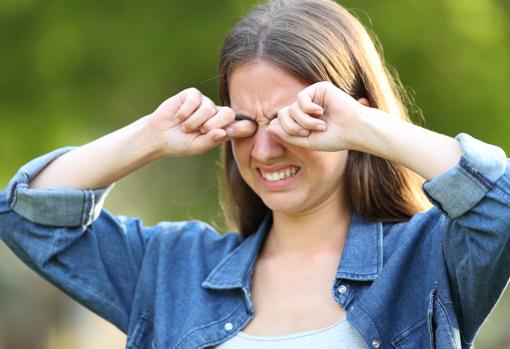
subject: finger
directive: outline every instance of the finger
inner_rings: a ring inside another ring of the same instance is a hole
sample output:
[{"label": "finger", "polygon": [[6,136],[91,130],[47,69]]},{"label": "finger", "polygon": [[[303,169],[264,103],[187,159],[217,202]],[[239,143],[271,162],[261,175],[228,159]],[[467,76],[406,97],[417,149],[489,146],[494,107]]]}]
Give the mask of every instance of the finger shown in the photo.
[{"label": "finger", "polygon": [[292,136],[287,133],[281,126],[279,119],[273,119],[267,128],[268,131],[272,134],[276,136],[284,142],[293,145],[309,149],[311,148],[308,137],[296,136]]},{"label": "finger", "polygon": [[227,107],[216,107],[217,111],[215,115],[209,119],[201,126],[200,131],[203,134],[207,133],[212,130],[217,128],[221,129],[225,128],[235,120],[235,113],[231,108]]},{"label": "finger", "polygon": [[310,130],[325,131],[327,126],[325,122],[321,120],[316,117],[311,116],[305,112],[301,109],[298,103],[293,103],[289,108],[289,116],[298,124],[303,128]]},{"label": "finger", "polygon": [[202,99],[202,95],[198,89],[193,88],[189,88],[181,92],[178,96],[182,103],[180,109],[176,113],[175,118],[181,122],[185,120],[197,110],[201,104]]},{"label": "finger", "polygon": [[324,110],[322,106],[318,104],[313,102],[313,98],[317,93],[317,91],[321,85],[315,84],[306,88],[297,94],[297,102],[302,111],[309,114],[317,116],[323,116]]},{"label": "finger", "polygon": [[204,135],[200,134],[193,139],[190,145],[189,152],[191,154],[197,154],[205,152],[212,149],[216,146],[225,138],[227,134],[225,130],[221,129],[214,129]]},{"label": "finger", "polygon": [[183,122],[181,123],[181,127],[185,132],[189,132],[194,131],[198,129],[209,119],[216,114],[217,109],[215,104],[208,98],[202,95],[202,101],[200,107],[191,115]]},{"label": "finger", "polygon": [[228,134],[229,138],[233,139],[237,138],[241,138],[253,136],[256,132],[258,127],[256,122],[249,120],[242,120],[236,121],[227,126],[226,130]]},{"label": "finger", "polygon": [[299,124],[290,116],[289,111],[289,107],[283,107],[278,112],[278,120],[281,127],[285,132],[292,136],[300,136],[305,137],[309,135],[310,131],[304,128]]}]

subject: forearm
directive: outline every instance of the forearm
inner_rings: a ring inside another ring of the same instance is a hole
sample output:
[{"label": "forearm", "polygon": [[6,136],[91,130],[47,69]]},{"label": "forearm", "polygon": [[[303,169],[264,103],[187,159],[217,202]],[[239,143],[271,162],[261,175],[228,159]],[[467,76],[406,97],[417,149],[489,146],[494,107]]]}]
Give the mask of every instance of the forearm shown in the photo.
[{"label": "forearm", "polygon": [[157,138],[145,124],[146,118],[141,118],[131,124],[71,151],[61,156],[52,162],[29,183],[30,187],[39,189],[53,187],[63,187],[79,189],[95,189],[109,185],[148,163],[161,157],[158,150]]},{"label": "forearm", "polygon": [[370,108],[364,108],[355,126],[352,127],[349,136],[352,149],[368,153],[393,161],[410,169],[428,180],[436,177],[453,167],[458,163],[462,155],[462,151],[458,141],[453,138],[428,130],[404,121],[376,109]]}]

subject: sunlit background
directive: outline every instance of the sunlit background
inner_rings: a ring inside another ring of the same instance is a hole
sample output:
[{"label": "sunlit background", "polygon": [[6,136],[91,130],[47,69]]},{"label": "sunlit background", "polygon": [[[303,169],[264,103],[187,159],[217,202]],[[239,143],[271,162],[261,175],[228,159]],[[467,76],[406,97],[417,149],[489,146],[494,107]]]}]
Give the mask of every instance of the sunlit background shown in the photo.
[{"label": "sunlit background", "polygon": [[[19,167],[31,159],[61,146],[83,144],[119,128],[149,113],[165,99],[185,88],[195,86],[217,101],[216,71],[219,51],[225,33],[255,2],[246,0],[125,1],[0,0],[0,188],[4,188]],[[404,84],[412,93],[425,118],[425,127],[453,136],[463,131],[485,141],[499,145],[510,153],[510,0],[391,0],[350,0],[341,2],[378,35],[387,61],[399,74]],[[125,337],[115,328],[67,298],[20,263],[4,245],[0,243],[0,349],[58,349],[120,348],[125,346]],[[202,219],[221,227],[222,222],[217,203],[216,177],[218,152],[212,151],[204,155],[188,158],[160,160],[119,181],[107,200],[106,208],[114,213],[141,217],[148,226],[163,220]],[[507,291],[478,336],[477,348],[508,348],[510,339],[510,295]]]}]

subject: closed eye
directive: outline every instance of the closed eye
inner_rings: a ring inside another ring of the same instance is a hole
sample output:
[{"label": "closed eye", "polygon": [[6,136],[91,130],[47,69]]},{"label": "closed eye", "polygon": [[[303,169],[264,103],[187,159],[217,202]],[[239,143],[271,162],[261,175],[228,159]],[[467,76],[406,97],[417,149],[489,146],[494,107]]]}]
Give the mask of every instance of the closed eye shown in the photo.
[{"label": "closed eye", "polygon": [[256,120],[255,119],[248,116],[240,113],[236,113],[235,116],[235,121],[250,121],[255,127],[253,130],[253,132],[251,131],[248,133],[245,131],[253,129],[251,127],[245,123],[244,126],[239,125],[240,129],[244,129],[243,136],[239,138],[247,138],[253,136],[256,132],[258,128],[258,124]]},{"label": "closed eye", "polygon": [[[243,114],[237,113],[236,112],[235,119],[237,121],[246,120],[254,122],[258,122],[255,119],[249,116]],[[271,118],[267,118],[268,121],[270,121],[277,117],[277,114],[275,114],[270,117]]]},{"label": "closed eye", "polygon": [[243,114],[240,114],[236,113],[235,118],[236,121],[246,120],[254,122],[256,122],[256,120],[250,117]]}]

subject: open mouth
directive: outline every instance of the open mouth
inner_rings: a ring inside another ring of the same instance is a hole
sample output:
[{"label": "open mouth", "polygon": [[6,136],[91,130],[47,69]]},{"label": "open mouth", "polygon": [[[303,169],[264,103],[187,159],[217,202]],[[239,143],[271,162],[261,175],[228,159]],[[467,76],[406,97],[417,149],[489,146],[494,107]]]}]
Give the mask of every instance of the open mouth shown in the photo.
[{"label": "open mouth", "polygon": [[295,176],[299,171],[301,167],[295,166],[289,166],[284,168],[283,168],[276,171],[266,171],[259,168],[259,171],[262,177],[266,180],[272,182],[280,181],[281,180]]}]

